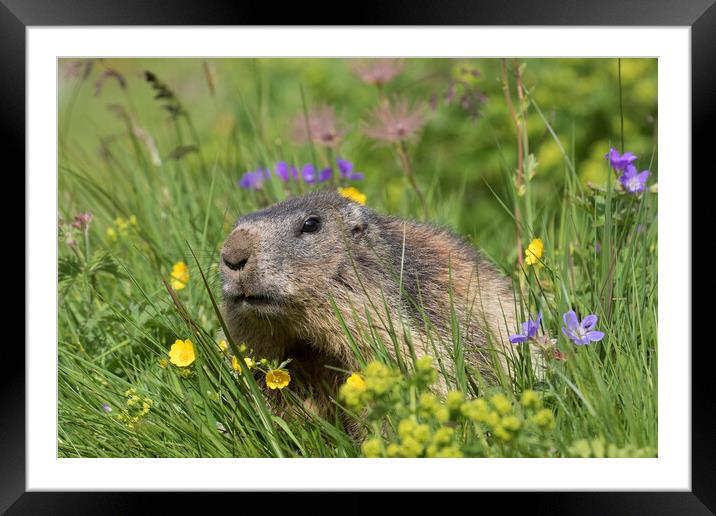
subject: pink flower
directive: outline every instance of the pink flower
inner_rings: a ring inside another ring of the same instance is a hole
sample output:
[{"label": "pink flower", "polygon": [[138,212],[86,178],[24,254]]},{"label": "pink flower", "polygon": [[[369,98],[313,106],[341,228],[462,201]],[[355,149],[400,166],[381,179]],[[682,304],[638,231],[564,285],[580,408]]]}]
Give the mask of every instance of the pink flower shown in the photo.
[{"label": "pink flower", "polygon": [[295,140],[299,143],[305,143],[312,142],[321,145],[332,147],[337,146],[340,140],[345,133],[343,129],[338,127],[334,109],[333,107],[326,105],[322,105],[307,114],[309,116],[299,115],[294,120],[294,130],[293,135]]},{"label": "pink flower", "polygon": [[372,139],[389,142],[393,142],[409,140],[415,137],[425,123],[422,107],[410,108],[406,100],[402,99],[394,103],[385,103],[371,113],[369,121],[367,126],[364,130],[365,134]]},{"label": "pink flower", "polygon": [[404,68],[404,63],[402,59],[380,58],[381,59],[359,60],[350,60],[352,70],[359,76],[362,81],[369,84],[382,85],[386,84],[402,72]]},{"label": "pink flower", "polygon": [[78,229],[82,230],[86,230],[89,226],[93,218],[93,214],[90,212],[85,212],[87,213],[82,213],[75,216],[73,223],[72,221],[72,226]]}]

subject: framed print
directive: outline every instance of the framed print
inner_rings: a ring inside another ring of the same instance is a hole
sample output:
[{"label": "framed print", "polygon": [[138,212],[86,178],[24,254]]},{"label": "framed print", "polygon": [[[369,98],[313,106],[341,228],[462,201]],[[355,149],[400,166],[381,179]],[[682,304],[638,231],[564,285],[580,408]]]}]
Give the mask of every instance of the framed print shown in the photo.
[{"label": "framed print", "polygon": [[4,1],[2,17],[6,141],[11,145],[26,171],[26,346],[4,378],[7,416],[3,422],[3,511],[96,512],[111,499],[125,512],[143,501],[109,491],[353,491],[357,505],[372,491],[530,491],[522,500],[540,510],[633,512],[708,514],[713,508],[713,447],[709,432],[703,351],[691,336],[691,171],[703,150],[714,85],[716,7],[695,0],[682,7],[607,3],[570,12],[554,1],[537,11],[527,3],[504,10],[471,5],[377,11],[376,18],[355,26],[246,25],[264,21],[217,4],[210,14],[178,1],[169,9],[136,5],[52,3]]}]

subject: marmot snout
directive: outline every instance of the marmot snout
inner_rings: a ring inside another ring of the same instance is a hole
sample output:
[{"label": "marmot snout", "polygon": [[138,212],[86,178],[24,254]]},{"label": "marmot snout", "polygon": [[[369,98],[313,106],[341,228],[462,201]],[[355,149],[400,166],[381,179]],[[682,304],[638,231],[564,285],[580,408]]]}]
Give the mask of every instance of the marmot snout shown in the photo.
[{"label": "marmot snout", "polygon": [[510,282],[466,243],[445,230],[432,226],[384,216],[334,193],[320,192],[289,200],[240,218],[224,245],[221,254],[223,313],[233,340],[246,344],[254,357],[291,359],[292,385],[321,410],[328,410],[338,386],[346,377],[328,366],[350,371],[358,367],[335,309],[339,309],[346,327],[365,356],[371,356],[371,338],[380,338],[391,353],[395,353],[395,341],[407,358],[411,341],[417,355],[443,353],[446,365],[452,364],[453,343],[452,314],[457,315],[467,362],[487,374],[505,363],[491,364],[486,348],[491,344],[500,352],[507,343],[507,335],[516,329],[515,304]]}]

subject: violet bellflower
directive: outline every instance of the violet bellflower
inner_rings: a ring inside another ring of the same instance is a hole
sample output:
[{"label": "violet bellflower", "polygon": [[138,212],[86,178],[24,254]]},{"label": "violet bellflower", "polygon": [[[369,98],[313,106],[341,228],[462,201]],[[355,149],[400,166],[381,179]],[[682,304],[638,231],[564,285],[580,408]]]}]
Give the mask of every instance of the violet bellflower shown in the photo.
[{"label": "violet bellflower", "polygon": [[646,182],[650,172],[647,170],[637,173],[636,167],[632,165],[627,166],[625,171],[619,179],[620,183],[627,192],[634,194],[642,192],[645,190]]},{"label": "violet bellflower", "polygon": [[364,178],[364,174],[359,172],[353,172],[354,165],[350,162],[341,158],[337,158],[336,162],[339,170],[340,176],[345,179],[352,180],[361,180]]},{"label": "violet bellflower", "polygon": [[599,341],[603,338],[605,334],[599,331],[593,330],[597,322],[597,316],[593,314],[586,316],[580,323],[575,312],[571,310],[562,315],[566,327],[562,327],[562,332],[577,345],[586,345],[592,342]]},{"label": "violet bellflower", "polygon": [[528,340],[535,338],[539,329],[540,325],[540,321],[542,316],[542,312],[540,311],[537,317],[534,321],[530,320],[522,323],[523,332],[520,334],[510,335],[508,338],[511,343],[522,343]]},{"label": "violet bellflower", "polygon": [[285,161],[280,161],[276,163],[274,171],[277,176],[284,182],[288,182],[291,178],[296,179],[298,178],[298,172],[295,166],[291,165],[290,167]]},{"label": "violet bellflower", "polygon": [[260,170],[246,172],[238,182],[238,186],[244,189],[259,190],[261,187],[264,180],[270,178],[270,171],[267,169],[263,170],[259,169]]},{"label": "violet bellflower", "polygon": [[619,154],[616,149],[610,147],[610,151],[604,156],[610,163],[611,167],[617,170],[623,171],[634,162],[638,158],[633,153],[627,152],[622,155]]}]

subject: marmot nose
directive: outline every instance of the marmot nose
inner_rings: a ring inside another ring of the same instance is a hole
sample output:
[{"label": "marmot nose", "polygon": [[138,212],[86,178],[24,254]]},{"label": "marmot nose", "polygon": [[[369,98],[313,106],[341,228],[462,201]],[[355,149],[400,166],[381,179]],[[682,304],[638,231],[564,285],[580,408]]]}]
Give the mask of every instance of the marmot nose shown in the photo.
[{"label": "marmot nose", "polygon": [[251,257],[254,240],[252,236],[247,232],[243,230],[239,230],[234,232],[228,237],[221,254],[222,261],[228,268],[234,271],[238,271],[243,269]]}]

